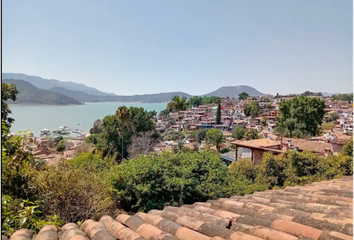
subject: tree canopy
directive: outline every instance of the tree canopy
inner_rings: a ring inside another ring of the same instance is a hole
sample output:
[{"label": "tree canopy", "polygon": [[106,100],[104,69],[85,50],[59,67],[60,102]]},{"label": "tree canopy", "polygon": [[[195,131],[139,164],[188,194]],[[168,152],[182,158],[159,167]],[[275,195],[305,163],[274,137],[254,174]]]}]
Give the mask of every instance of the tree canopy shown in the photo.
[{"label": "tree canopy", "polygon": [[223,142],[224,142],[223,135],[222,131],[221,131],[217,129],[209,129],[206,134],[206,138],[208,143],[211,144],[215,145],[216,147],[217,152],[220,152],[220,147]]},{"label": "tree canopy", "polygon": [[[20,92],[16,89],[16,85],[10,84],[2,83],[1,98],[1,117],[2,121],[6,127],[8,132],[9,130],[10,132],[11,125],[14,121],[15,120],[8,115],[12,113],[11,110],[10,110],[6,101],[10,100],[16,101],[16,95]],[[2,134],[2,138],[5,136],[3,132]]]},{"label": "tree canopy", "polygon": [[237,139],[240,140],[244,137],[245,131],[246,130],[242,127],[239,126],[235,128],[232,134],[232,137]]},{"label": "tree canopy", "polygon": [[249,94],[245,92],[243,92],[239,94],[239,100],[244,100],[248,98],[249,96]]},{"label": "tree canopy", "polygon": [[295,131],[295,130],[300,131],[303,135],[307,135],[316,136],[319,132],[319,128],[322,124],[323,118],[325,113],[324,109],[325,105],[324,101],[318,98],[309,98],[305,96],[300,96],[286,101],[282,101],[279,105],[279,109],[280,115],[276,119],[277,128],[286,129],[289,133]]}]

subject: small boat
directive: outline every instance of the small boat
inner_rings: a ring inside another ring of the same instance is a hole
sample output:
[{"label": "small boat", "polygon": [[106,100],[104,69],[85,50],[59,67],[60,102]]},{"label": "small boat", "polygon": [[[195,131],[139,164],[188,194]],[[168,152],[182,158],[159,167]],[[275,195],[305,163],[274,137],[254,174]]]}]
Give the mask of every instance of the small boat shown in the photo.
[{"label": "small boat", "polygon": [[50,135],[51,134],[51,130],[45,128],[40,131],[40,135]]},{"label": "small boat", "polygon": [[75,124],[78,125],[80,125],[80,123]]}]

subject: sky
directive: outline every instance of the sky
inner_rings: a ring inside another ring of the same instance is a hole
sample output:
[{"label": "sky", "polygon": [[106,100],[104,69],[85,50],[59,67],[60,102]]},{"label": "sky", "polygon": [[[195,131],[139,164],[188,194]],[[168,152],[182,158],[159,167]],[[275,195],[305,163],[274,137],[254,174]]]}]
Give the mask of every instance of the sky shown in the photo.
[{"label": "sky", "polygon": [[2,0],[2,72],[20,73],[65,81],[72,81],[96,88],[102,91],[123,95],[181,91],[196,95],[206,94],[224,86],[249,85],[264,93],[273,94],[301,93],[307,90],[317,92],[353,92],[353,2],[349,0],[221,0],[136,0],[132,1],[120,0],[50,0]]}]

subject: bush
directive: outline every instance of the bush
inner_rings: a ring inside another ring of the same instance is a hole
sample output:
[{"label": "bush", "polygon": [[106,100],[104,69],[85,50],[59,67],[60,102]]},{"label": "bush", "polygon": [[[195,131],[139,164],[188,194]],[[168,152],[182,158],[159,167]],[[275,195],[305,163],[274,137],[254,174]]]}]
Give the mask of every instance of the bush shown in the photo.
[{"label": "bush", "polygon": [[44,217],[39,209],[39,206],[34,203],[27,200],[17,199],[13,199],[7,195],[2,195],[2,234],[10,236],[18,229],[24,228],[32,230],[37,233],[41,228],[48,224],[53,225],[59,227],[64,223],[55,215],[46,217],[47,221],[43,221]]},{"label": "bush", "polygon": [[258,131],[256,129],[252,128],[251,128],[247,130],[246,130],[244,135],[244,139],[246,140],[250,140],[257,139],[258,137]]},{"label": "bush", "polygon": [[[87,170],[82,166],[91,163],[83,163],[77,160],[73,164],[81,167],[77,168],[65,162],[61,162],[56,166],[50,166],[44,171],[39,172],[37,177],[31,186],[36,190],[39,202],[41,204],[43,211],[46,215],[59,215],[62,220],[66,222],[75,222],[86,219],[91,218],[98,220],[103,214],[111,214],[117,204],[117,198],[106,177],[106,173],[100,174],[94,171]],[[89,162],[96,160],[87,160]]]},{"label": "bush", "polygon": [[61,152],[65,151],[66,147],[65,145],[65,141],[64,140],[60,140],[60,141],[56,147],[57,152]]},{"label": "bush", "polygon": [[245,133],[245,129],[242,127],[236,127],[233,132],[232,137],[238,139],[236,140],[240,140],[244,137]]},{"label": "bush", "polygon": [[227,174],[227,167],[220,163],[220,159],[217,154],[207,151],[202,151],[201,153],[193,152],[183,152],[178,154],[174,154],[169,152],[163,152],[161,156],[148,155],[127,161],[123,161],[115,173],[117,177],[115,185],[121,196],[121,207],[127,211],[147,211],[151,209],[161,209],[167,205],[177,206],[182,204],[218,198],[223,196],[223,188]]},{"label": "bush", "polygon": [[252,182],[256,179],[258,172],[257,166],[253,164],[252,160],[249,158],[242,158],[244,159],[240,159],[239,162],[233,162],[230,166],[230,174],[232,174],[236,176],[237,178],[242,179],[246,179]]}]

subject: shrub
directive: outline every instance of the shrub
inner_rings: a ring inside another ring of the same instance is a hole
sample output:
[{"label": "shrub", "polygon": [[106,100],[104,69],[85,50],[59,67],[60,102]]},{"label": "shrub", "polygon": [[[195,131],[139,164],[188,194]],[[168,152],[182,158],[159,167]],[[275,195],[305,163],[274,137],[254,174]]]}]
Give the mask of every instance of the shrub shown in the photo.
[{"label": "shrub", "polygon": [[56,147],[57,152],[61,152],[65,151],[66,148],[64,140],[60,140],[60,141]]},{"label": "shrub", "polygon": [[257,166],[253,164],[252,160],[249,158],[242,158],[244,159],[240,159],[239,162],[233,162],[230,166],[230,174],[232,174],[236,176],[237,178],[242,179],[246,179],[252,182],[256,179],[258,172]]},{"label": "shrub", "polygon": [[27,200],[17,199],[13,199],[7,195],[2,195],[2,234],[9,236],[13,234],[17,229],[24,228],[37,232],[45,225],[51,224],[59,227],[64,223],[55,215],[46,217],[47,221],[43,221],[44,217],[39,209],[39,206],[34,203]]},{"label": "shrub", "polygon": [[159,156],[149,155],[122,162],[115,172],[116,180],[115,186],[121,196],[121,207],[127,211],[147,211],[154,208],[161,209],[167,205],[177,206],[186,203],[192,203],[198,201],[205,201],[223,196],[223,188],[227,174],[227,167],[220,163],[220,159],[217,154],[207,151],[202,151],[201,153],[193,152],[183,152],[178,154],[174,154],[169,152],[164,152]]},{"label": "shrub", "polygon": [[[57,166],[50,166],[44,171],[39,172],[37,177],[33,183],[32,181],[32,187],[36,190],[39,202],[41,204],[43,211],[46,215],[59,215],[62,220],[66,222],[75,222],[90,218],[97,219],[103,215],[112,213],[117,203],[117,199],[107,180],[104,173],[100,174],[94,171],[89,171],[82,167],[76,168],[68,163],[64,162],[60,162]],[[87,163],[81,163],[78,159],[76,165],[81,165]]]},{"label": "shrub", "polygon": [[242,127],[236,127],[233,132],[232,137],[237,139],[240,140],[244,137],[245,131],[246,130]]},{"label": "shrub", "polygon": [[252,128],[251,128],[247,130],[246,130],[244,135],[244,139],[247,140],[257,139],[258,137],[258,131],[256,129]]}]

